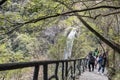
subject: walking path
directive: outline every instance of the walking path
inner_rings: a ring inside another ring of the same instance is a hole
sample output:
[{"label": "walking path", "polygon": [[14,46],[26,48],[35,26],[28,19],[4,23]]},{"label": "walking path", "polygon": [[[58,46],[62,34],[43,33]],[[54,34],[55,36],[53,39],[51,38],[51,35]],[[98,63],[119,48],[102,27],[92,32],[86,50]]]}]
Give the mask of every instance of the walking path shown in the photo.
[{"label": "walking path", "polygon": [[102,74],[97,72],[97,70],[96,68],[94,72],[85,71],[84,74],[83,72],[79,78],[79,80],[108,80],[107,76],[106,75],[107,72],[105,70],[105,74],[103,76]]}]

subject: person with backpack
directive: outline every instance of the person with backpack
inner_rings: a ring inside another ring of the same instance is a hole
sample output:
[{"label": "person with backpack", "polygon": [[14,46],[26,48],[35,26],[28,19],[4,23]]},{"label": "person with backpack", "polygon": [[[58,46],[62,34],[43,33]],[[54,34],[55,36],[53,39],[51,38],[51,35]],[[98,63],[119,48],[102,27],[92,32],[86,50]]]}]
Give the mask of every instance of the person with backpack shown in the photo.
[{"label": "person with backpack", "polygon": [[98,62],[99,64],[98,72],[100,73],[101,68],[102,70],[102,72],[103,74],[105,69],[107,58],[105,53],[104,53],[100,55],[99,58]]},{"label": "person with backpack", "polygon": [[[90,52],[88,56],[88,64],[89,72],[94,71],[95,59],[93,55],[92,56],[92,52]],[[91,67],[92,65],[92,69],[91,71]]]}]

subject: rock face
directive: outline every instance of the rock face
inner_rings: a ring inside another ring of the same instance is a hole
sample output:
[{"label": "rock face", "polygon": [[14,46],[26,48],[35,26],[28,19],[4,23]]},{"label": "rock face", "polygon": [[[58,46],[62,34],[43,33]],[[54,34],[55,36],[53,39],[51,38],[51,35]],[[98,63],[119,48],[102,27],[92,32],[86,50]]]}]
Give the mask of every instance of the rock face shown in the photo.
[{"label": "rock face", "polygon": [[63,32],[64,29],[57,26],[51,26],[53,27],[49,27],[42,31],[40,33],[37,37],[38,43],[39,46],[37,47],[40,47],[38,51],[38,54],[47,54],[47,52],[49,49],[50,44],[54,44],[56,41],[59,34]]},{"label": "rock face", "polygon": [[57,26],[52,26],[54,27],[50,27],[42,31],[42,33],[40,34],[42,38],[45,38],[50,44],[54,44],[56,40],[56,38],[58,35],[59,34],[64,30],[64,29]]}]

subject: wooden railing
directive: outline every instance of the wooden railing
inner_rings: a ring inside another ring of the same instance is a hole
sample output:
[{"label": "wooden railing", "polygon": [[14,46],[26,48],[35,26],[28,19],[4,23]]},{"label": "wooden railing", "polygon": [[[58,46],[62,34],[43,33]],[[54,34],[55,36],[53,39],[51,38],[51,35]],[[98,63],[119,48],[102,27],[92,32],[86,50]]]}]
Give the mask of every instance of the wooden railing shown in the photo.
[{"label": "wooden railing", "polygon": [[[57,60],[43,61],[27,62],[14,63],[0,64],[0,71],[12,70],[17,69],[25,68],[30,67],[34,67],[34,69],[33,80],[39,80],[41,79],[38,79],[39,71],[39,69],[42,65],[43,69],[43,72],[42,70],[43,74],[43,78],[42,80],[53,80],[51,79],[58,80],[75,80],[76,78],[76,76],[78,76],[83,72],[84,72],[86,65],[86,59],[82,58],[84,59],[80,59],[64,60]],[[48,65],[54,65],[55,67],[54,72],[53,70],[54,74],[50,76],[48,76],[48,75],[52,74],[47,71],[51,68],[48,67]],[[57,72],[59,71],[60,73]]]}]

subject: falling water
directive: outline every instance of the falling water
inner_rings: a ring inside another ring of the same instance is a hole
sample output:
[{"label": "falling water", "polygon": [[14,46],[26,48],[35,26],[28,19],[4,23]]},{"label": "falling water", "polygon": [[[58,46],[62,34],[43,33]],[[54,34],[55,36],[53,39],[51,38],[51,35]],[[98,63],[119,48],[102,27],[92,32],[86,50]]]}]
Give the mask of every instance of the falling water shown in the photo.
[{"label": "falling water", "polygon": [[72,29],[69,34],[67,38],[65,51],[64,52],[64,59],[72,58],[71,57],[71,55],[73,43],[75,36],[76,32],[76,28],[72,28]]}]

